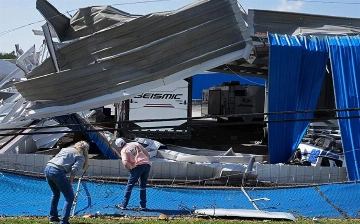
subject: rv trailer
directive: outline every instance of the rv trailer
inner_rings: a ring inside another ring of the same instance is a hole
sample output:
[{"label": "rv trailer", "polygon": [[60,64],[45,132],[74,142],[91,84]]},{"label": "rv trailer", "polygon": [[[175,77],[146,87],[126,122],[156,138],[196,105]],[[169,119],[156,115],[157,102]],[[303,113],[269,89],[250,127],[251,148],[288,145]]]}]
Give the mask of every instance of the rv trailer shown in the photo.
[{"label": "rv trailer", "polygon": [[249,85],[241,85],[239,81],[223,82],[220,86],[215,86],[205,90],[204,89],[202,93],[201,112],[202,116],[213,116],[217,117],[217,119],[222,121],[226,120],[230,121],[234,120],[238,120],[246,122],[251,122],[257,120],[263,120],[265,93],[265,87],[261,86]]},{"label": "rv trailer", "polygon": [[[160,139],[191,139],[191,132],[189,126],[190,120],[186,118],[191,117],[192,110],[192,99],[191,95],[192,89],[192,78],[188,78],[184,80],[180,80],[142,93],[124,102],[123,114],[121,116],[123,121],[122,125],[123,135],[129,138],[136,136],[137,137]],[[167,121],[150,121],[155,119],[171,119]]]}]

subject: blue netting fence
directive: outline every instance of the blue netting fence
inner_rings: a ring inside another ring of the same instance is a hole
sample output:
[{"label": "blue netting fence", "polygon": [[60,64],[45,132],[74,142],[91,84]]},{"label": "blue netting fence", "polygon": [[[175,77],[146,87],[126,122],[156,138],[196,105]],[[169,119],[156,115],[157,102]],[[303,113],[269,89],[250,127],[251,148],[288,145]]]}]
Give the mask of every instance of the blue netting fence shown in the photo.
[{"label": "blue netting fence", "polygon": [[[76,216],[83,216],[89,214],[116,215],[143,216],[157,216],[161,214],[176,216],[192,216],[195,209],[211,208],[244,209],[255,209],[254,203],[258,209],[271,212],[287,212],[292,214],[296,217],[348,218],[360,218],[360,185],[353,182],[349,183],[310,184],[306,186],[269,184],[259,183],[249,186],[245,184],[233,186],[227,182],[215,185],[209,184],[205,185],[201,182],[192,181],[162,182],[150,180],[147,192],[148,206],[151,210],[146,212],[137,210],[139,206],[139,189],[135,186],[129,205],[130,209],[125,211],[116,209],[115,205],[121,201],[125,187],[125,180],[119,179],[107,179],[95,177],[88,173],[80,183],[80,191],[75,212]],[[0,215],[9,216],[48,216],[51,192],[42,173],[37,173],[2,170],[0,176]],[[61,211],[63,200],[62,196],[59,205]],[[78,182],[74,181],[73,188],[77,188]]]}]

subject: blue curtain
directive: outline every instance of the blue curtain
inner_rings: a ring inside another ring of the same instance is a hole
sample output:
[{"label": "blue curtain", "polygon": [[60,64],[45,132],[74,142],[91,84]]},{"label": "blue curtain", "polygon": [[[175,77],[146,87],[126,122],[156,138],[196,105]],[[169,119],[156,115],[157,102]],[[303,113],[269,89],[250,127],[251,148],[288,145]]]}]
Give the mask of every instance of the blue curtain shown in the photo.
[{"label": "blue curtain", "polygon": [[[268,129],[268,150],[271,163],[283,163],[289,160],[299,144],[310,121],[294,122],[295,120],[304,119],[312,119],[313,113],[282,113],[285,111],[314,110],[316,106],[319,94],[321,89],[325,74],[326,65],[328,58],[328,51],[325,39],[317,38],[310,38],[299,36],[293,36],[273,34],[268,34],[270,48],[270,52],[268,84],[268,112],[271,114],[267,117],[269,122]],[[286,120],[294,120],[292,122],[281,122]]]},{"label": "blue curtain", "polygon": [[[360,36],[355,36],[353,37],[328,37],[327,39],[329,48],[332,71],[337,109],[356,108],[360,108],[360,47]],[[339,124],[344,152],[345,160],[347,168],[349,180],[360,180],[360,118],[351,118],[349,119],[340,119]],[[360,111],[340,111],[336,113],[340,117],[360,117]]]}]

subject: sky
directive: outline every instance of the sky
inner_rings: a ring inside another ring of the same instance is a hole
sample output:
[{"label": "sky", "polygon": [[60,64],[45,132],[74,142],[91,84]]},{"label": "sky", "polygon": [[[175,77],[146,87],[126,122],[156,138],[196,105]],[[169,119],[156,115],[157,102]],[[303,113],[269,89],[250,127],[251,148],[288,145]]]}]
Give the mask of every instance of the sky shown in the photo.
[{"label": "sky", "polygon": [[[36,0],[0,0],[0,53],[9,53],[15,50],[15,44],[19,44],[24,51],[35,45],[36,49],[39,49],[42,43],[43,37],[34,35],[32,30],[41,30],[41,26],[45,23],[44,19],[40,13],[36,10]],[[360,0],[237,0],[245,10],[252,9],[273,10],[325,15],[359,18]],[[55,8],[66,16],[70,17],[80,8],[101,5],[110,5],[128,13],[142,15],[150,13],[175,10],[194,2],[198,0],[48,0]]]}]

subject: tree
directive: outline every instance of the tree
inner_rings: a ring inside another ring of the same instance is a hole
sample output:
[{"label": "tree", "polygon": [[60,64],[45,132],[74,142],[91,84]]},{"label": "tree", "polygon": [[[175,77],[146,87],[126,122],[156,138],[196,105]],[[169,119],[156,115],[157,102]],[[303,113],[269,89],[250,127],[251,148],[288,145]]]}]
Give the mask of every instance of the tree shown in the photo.
[{"label": "tree", "polygon": [[15,51],[10,52],[12,53],[0,53],[0,59],[16,59]]}]

